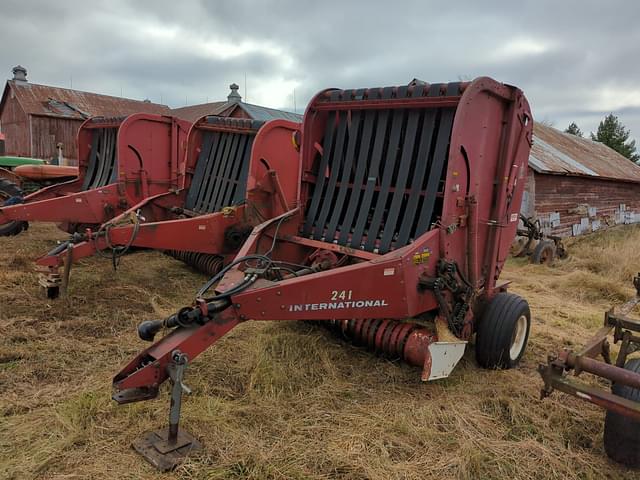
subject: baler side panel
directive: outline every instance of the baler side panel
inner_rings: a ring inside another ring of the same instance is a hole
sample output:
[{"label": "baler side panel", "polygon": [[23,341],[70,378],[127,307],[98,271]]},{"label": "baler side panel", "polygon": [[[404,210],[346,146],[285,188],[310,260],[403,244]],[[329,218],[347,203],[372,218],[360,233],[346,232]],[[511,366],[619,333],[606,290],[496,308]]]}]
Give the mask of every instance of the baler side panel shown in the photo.
[{"label": "baler side panel", "polygon": [[[444,254],[446,258],[455,260],[469,278],[475,276],[468,270],[476,270],[479,279],[478,286],[483,287],[491,294],[503,265],[517,227],[517,215],[522,198],[531,138],[532,122],[529,107],[521,91],[513,87],[506,86],[487,78],[475,80],[464,93],[455,119],[446,182],[448,186],[443,211],[443,225],[454,231],[444,238]],[[470,239],[468,228],[457,228],[462,224],[468,225],[473,221],[475,228],[475,265],[469,265]],[[468,218],[470,212],[465,197],[473,197],[477,203],[476,219]]]}]

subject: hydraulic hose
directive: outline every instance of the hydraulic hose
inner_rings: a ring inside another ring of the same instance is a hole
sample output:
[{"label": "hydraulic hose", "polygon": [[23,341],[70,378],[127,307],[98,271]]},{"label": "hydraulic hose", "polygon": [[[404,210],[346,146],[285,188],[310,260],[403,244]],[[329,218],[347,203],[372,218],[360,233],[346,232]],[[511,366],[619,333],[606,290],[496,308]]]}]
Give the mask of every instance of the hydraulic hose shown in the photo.
[{"label": "hydraulic hose", "polygon": [[180,327],[186,327],[193,324],[203,324],[211,318],[211,314],[217,313],[225,309],[232,304],[229,298],[224,298],[226,299],[213,301],[206,304],[207,316],[200,307],[186,307],[174,314],[162,320],[151,320],[142,322],[138,327],[138,334],[140,339],[151,342],[159,331],[163,329],[170,329]]}]

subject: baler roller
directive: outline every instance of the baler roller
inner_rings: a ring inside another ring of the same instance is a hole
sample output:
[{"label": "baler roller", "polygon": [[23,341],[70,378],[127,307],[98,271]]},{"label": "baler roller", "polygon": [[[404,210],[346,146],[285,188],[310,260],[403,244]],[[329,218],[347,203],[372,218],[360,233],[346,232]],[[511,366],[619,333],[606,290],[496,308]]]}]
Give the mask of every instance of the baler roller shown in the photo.
[{"label": "baler roller", "polygon": [[182,262],[209,276],[214,276],[221,271],[223,264],[223,256],[196,252],[168,250],[164,253]]},{"label": "baler roller", "polygon": [[419,345],[423,347],[436,341],[436,336],[427,329],[415,323],[398,321],[389,319],[352,319],[350,320],[335,320],[312,322],[323,326],[347,339],[356,346],[364,347],[391,360],[402,360],[410,364],[422,367],[424,363],[427,350],[423,348],[415,348]]}]

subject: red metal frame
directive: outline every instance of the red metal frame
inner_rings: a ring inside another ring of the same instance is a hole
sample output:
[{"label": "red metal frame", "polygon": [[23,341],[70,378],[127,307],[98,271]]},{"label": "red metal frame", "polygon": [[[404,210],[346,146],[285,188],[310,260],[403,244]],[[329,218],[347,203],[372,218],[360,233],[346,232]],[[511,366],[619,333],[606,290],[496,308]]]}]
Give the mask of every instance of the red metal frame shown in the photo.
[{"label": "red metal frame", "polygon": [[[114,378],[115,400],[122,403],[150,398],[157,394],[158,386],[166,379],[172,351],[181,351],[191,360],[241,321],[248,320],[329,320],[353,323],[357,335],[376,348],[401,351],[403,359],[424,366],[423,378],[428,377],[431,364],[429,345],[437,340],[437,334],[402,321],[417,317],[444,320],[454,303],[453,295],[446,291],[439,295],[430,286],[439,277],[441,265],[456,265],[470,285],[469,306],[460,338],[466,341],[474,331],[474,321],[488,301],[501,289],[496,283],[516,231],[532,137],[532,118],[527,101],[521,91],[488,78],[480,78],[468,84],[460,84],[458,96],[447,95],[436,98],[393,98],[371,101],[356,99],[356,91],[323,91],[310,102],[303,121],[300,170],[301,192],[300,206],[256,227],[236,256],[237,264],[231,266],[215,288],[217,295],[152,326],[154,333],[162,326],[179,327],[136,357]],[[340,246],[331,241],[308,240],[300,236],[305,217],[304,207],[310,199],[313,180],[312,165],[321,147],[328,109],[349,112],[358,109],[444,108],[457,105],[449,145],[442,210],[438,222],[411,243],[382,255]],[[262,254],[266,249],[272,261],[301,265],[296,273],[279,279],[265,277],[265,272],[241,260],[247,256]],[[367,99],[379,90],[364,90]],[[380,338],[383,326],[389,338]]]},{"label": "red metal frame", "polygon": [[[6,207],[0,207],[0,224],[15,220],[53,222],[59,223],[63,229],[71,233],[80,225],[98,226],[148,197],[180,189],[184,183],[184,163],[187,134],[191,123],[173,117],[148,114],[135,114],[123,119],[92,118],[83,123],[78,134],[79,175],[77,179],[47,187],[24,197],[23,203]],[[88,170],[93,134],[97,129],[118,128],[117,139],[117,181],[103,187],[81,191]]]},{"label": "red metal frame", "polygon": [[[225,234],[230,228],[245,229],[261,223],[262,219],[277,216],[296,206],[298,201],[298,174],[299,152],[292,139],[300,124],[280,119],[267,122],[256,133],[251,120],[229,119],[222,123],[211,124],[207,122],[208,117],[204,117],[192,126],[189,135],[187,159],[182,174],[186,180],[182,189],[172,192],[166,192],[146,198],[109,222],[113,227],[106,230],[101,228],[102,235],[89,231],[85,236],[86,240],[75,244],[72,249],[72,261],[94,254],[98,250],[106,249],[107,245],[116,246],[125,245],[163,250],[175,250],[227,255],[236,253],[237,248],[227,244]],[[255,133],[251,154],[245,202],[214,213],[185,218],[180,212],[184,206],[185,200],[203,145],[203,134],[207,131],[218,131],[235,133]],[[43,256],[37,260],[39,266],[49,268],[53,273],[67,261],[68,251]],[[129,219],[143,218],[136,226]],[[104,234],[109,236],[108,242]]]}]

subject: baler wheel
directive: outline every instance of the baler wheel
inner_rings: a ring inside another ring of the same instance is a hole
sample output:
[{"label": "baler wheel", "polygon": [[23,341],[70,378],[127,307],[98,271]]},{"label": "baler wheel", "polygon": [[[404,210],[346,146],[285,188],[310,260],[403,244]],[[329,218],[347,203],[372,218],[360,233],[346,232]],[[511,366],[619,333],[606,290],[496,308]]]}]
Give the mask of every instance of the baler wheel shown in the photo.
[{"label": "baler wheel", "polygon": [[[634,421],[618,413],[608,410],[605,417],[604,434],[604,447],[608,456],[615,461],[630,467],[636,468],[640,468],[640,422]],[[612,387],[612,393],[629,400],[636,402],[640,402],[640,389],[620,384],[614,384]],[[624,369],[640,374],[640,358],[635,358],[626,362]]]},{"label": "baler wheel", "polygon": [[536,246],[530,258],[532,263],[537,264],[541,264],[550,265],[555,258],[556,254],[556,247],[554,241],[545,240],[541,240]]},{"label": "baler wheel", "polygon": [[481,366],[488,369],[503,368],[507,369],[515,367],[519,362],[525,351],[530,330],[531,319],[529,306],[525,299],[513,293],[501,292],[491,300],[482,316],[478,325],[476,341],[476,359]]},{"label": "baler wheel", "polygon": [[[0,206],[6,199],[22,197],[23,193],[19,186],[12,182],[6,179],[0,178]],[[12,236],[20,233],[28,228],[28,223],[23,221],[14,220],[0,225],[0,236]]]}]

